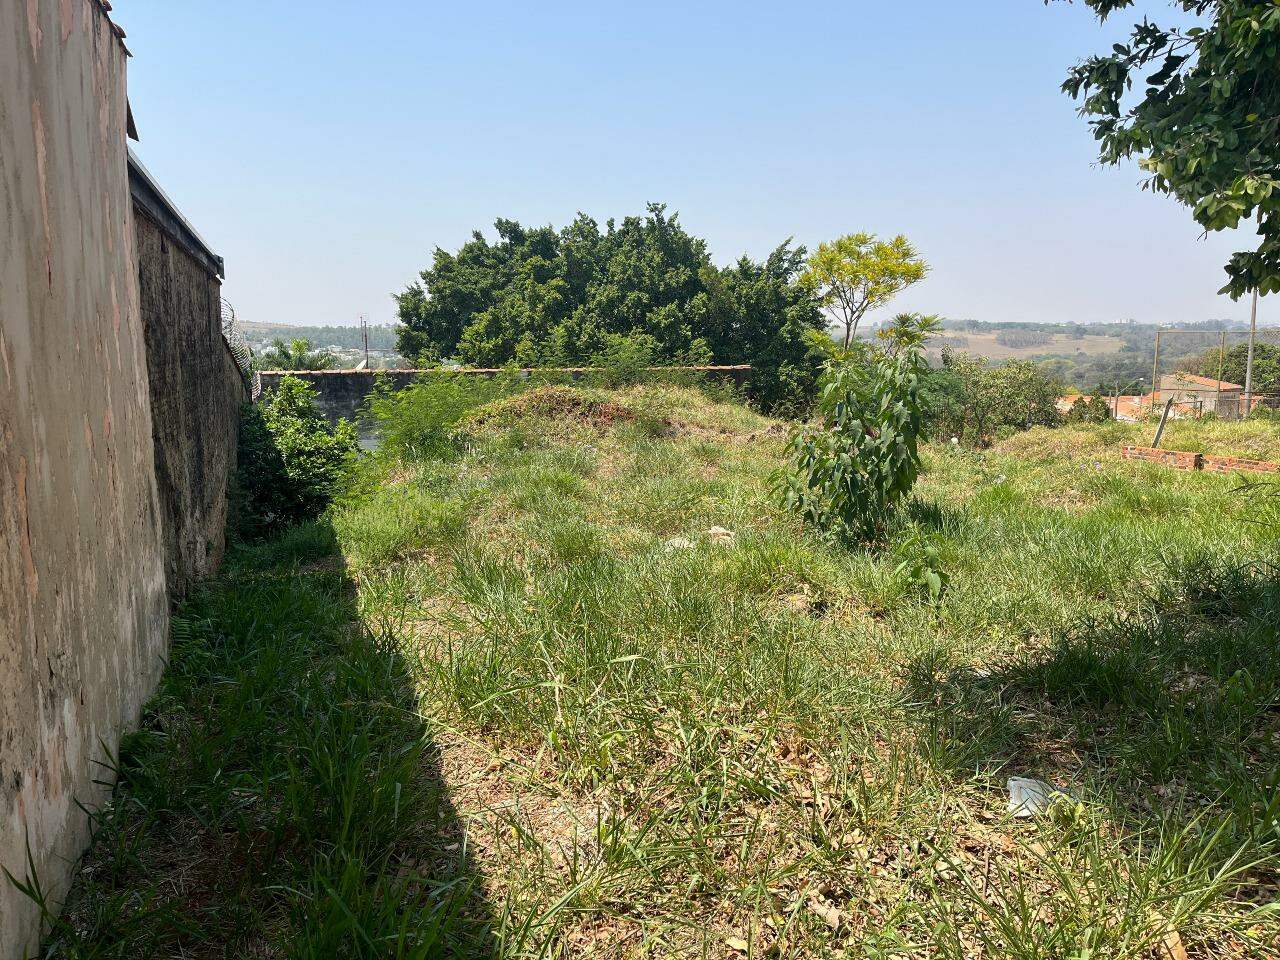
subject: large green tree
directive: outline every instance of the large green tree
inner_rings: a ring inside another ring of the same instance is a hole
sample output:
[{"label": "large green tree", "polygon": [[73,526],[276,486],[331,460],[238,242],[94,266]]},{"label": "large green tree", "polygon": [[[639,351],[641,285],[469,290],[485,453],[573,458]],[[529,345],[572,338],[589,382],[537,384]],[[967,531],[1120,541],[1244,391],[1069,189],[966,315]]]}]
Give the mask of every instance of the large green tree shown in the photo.
[{"label": "large green tree", "polygon": [[[1071,70],[1063,90],[1080,101],[1100,146],[1100,161],[1113,165],[1133,157],[1150,176],[1145,186],[1173,196],[1192,208],[1195,220],[1208,230],[1229,229],[1258,216],[1260,238],[1255,248],[1234,254],[1226,267],[1228,281],[1222,291],[1236,298],[1253,289],[1266,293],[1280,290],[1280,194],[1275,190],[1280,169],[1280,6],[1271,0],[1174,0],[1173,5],[1193,17],[1196,25],[1163,27],[1146,20],[1135,26],[1127,43],[1116,43],[1110,52],[1088,58]],[[1101,19],[1133,5],[1133,0],[1082,0]]]},{"label": "large green tree", "polygon": [[805,249],[786,242],[773,251],[763,263],[744,256],[735,265],[719,270],[704,267],[702,279],[710,301],[710,310],[701,331],[717,362],[729,364],[750,363],[753,367],[749,393],[765,408],[778,413],[800,414],[813,394],[825,354],[817,347],[814,335],[825,329],[825,319],[810,291],[797,281],[805,265]]},{"label": "large green tree", "polygon": [[[1247,344],[1240,344],[1229,348],[1221,358],[1217,350],[1211,350],[1192,361],[1188,366],[1199,375],[1216,379],[1221,365],[1222,379],[1227,382],[1243,385],[1246,377],[1247,353]],[[1254,369],[1254,389],[1256,393],[1271,394],[1280,394],[1280,345],[1268,342],[1257,342],[1255,346]]]},{"label": "large green tree", "polygon": [[560,232],[550,227],[528,229],[513,221],[499,219],[494,243],[478,232],[455,253],[437,249],[431,266],[397,298],[400,323],[399,348],[404,355],[427,362],[451,359],[474,365],[571,365],[591,363],[622,354],[651,357],[656,364],[701,362],[750,363],[756,368],[748,391],[769,409],[801,403],[811,389],[818,364],[809,335],[824,325],[816,298],[797,282],[805,251],[785,243],[760,264],[746,257],[725,270],[713,266],[704,241],[689,234],[661,204],[650,204],[645,214],[601,224],[582,214]]}]

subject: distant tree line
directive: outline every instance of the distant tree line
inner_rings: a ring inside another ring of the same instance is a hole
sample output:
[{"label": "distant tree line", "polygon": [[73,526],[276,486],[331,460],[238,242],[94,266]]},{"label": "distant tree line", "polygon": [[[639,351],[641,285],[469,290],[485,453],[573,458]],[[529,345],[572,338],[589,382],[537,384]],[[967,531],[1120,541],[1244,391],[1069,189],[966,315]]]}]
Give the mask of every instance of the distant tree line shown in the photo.
[{"label": "distant tree line", "polygon": [[[957,334],[994,334],[1001,345],[1035,347],[1034,338],[1044,338],[1049,345],[1044,352],[1025,358],[1041,363],[1050,375],[1077,390],[1087,391],[1097,384],[1118,385],[1124,393],[1149,388],[1157,325],[1127,321],[1091,324],[1022,322],[1002,323],[965,319],[947,319],[943,324],[953,345],[958,347]],[[1211,351],[1216,358],[1216,346],[1222,330],[1238,334],[1247,329],[1247,324],[1238,321],[1209,320],[1179,325],[1177,335],[1164,335],[1161,344],[1161,368],[1168,370],[1191,363]],[[1072,346],[1053,347],[1053,335],[1063,335],[1072,340],[1081,340],[1087,336],[1116,338],[1121,343],[1117,351],[1105,353],[1074,353]]]},{"label": "distant tree line", "polygon": [[[278,324],[249,323],[244,325],[244,332],[254,342],[267,339],[289,342],[296,339],[305,339],[315,348],[338,347],[349,349],[358,349],[364,346],[361,328],[357,325],[329,326],[305,326]],[[369,349],[381,352],[390,352],[396,349],[396,328],[392,325],[371,325],[367,327]]]},{"label": "distant tree line", "polygon": [[1029,330],[1014,328],[1012,329],[1001,329],[995,335],[995,341],[999,345],[1018,349],[1051,345],[1054,337],[1053,333],[1041,330]]},{"label": "distant tree line", "polygon": [[253,358],[254,368],[260,370],[322,370],[334,368],[335,364],[334,356],[326,350],[313,350],[311,342],[300,336],[287,341],[278,338],[273,340],[270,348]]}]

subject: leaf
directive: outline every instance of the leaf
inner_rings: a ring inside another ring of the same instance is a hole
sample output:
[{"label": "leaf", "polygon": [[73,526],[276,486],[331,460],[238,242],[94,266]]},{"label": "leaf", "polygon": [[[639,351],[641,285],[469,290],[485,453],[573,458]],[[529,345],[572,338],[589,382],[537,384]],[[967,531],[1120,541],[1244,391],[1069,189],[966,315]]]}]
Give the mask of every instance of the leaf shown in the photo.
[{"label": "leaf", "polygon": [[1178,931],[1171,929],[1163,938],[1161,942],[1161,960],[1189,960],[1189,956]]},{"label": "leaf", "polygon": [[839,928],[841,921],[841,911],[836,907],[825,902],[815,895],[808,902],[809,909],[820,918],[833,932]]},{"label": "leaf", "polygon": [[744,939],[733,937],[728,937],[725,942],[726,946],[732,951],[745,954],[749,951],[749,944]]}]

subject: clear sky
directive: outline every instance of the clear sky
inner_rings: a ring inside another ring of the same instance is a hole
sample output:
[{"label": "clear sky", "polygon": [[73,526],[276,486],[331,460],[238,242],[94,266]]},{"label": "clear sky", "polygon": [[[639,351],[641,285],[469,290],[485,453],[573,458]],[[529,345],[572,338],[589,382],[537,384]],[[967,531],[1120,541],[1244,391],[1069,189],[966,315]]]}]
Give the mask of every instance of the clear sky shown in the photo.
[{"label": "clear sky", "polygon": [[1138,189],[1137,169],[1098,169],[1091,134],[1058,87],[1074,61],[1110,46],[1143,12],[1168,22],[1170,5],[1150,1],[1101,28],[1083,6],[1033,0],[833,0],[829,2],[543,2],[436,3],[425,0],[115,0],[115,17],[129,34],[131,101],[142,139],[137,153],[227,264],[225,293],[245,320],[345,325],[364,312],[376,323],[395,319],[390,294],[412,281],[437,245],[452,249],[499,216],[560,227],[581,210],[601,220],[641,212],[647,200],[666,202],[722,265],[745,253],[760,257],[789,236],[806,245],[856,230],[908,235],[932,264],[933,273],[894,306],[983,320],[1191,322],[1211,318],[1247,319],[1249,304],[1218,296],[1224,263],[1240,238],[1202,235],[1185,207]]}]

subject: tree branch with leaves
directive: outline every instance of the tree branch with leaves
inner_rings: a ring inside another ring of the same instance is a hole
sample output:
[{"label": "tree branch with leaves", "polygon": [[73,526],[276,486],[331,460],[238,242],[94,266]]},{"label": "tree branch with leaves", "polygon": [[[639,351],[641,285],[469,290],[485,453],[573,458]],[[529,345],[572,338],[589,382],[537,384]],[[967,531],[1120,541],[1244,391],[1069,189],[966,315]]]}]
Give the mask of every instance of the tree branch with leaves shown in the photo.
[{"label": "tree branch with leaves", "polygon": [[[1259,238],[1256,248],[1234,254],[1226,266],[1228,281],[1221,291],[1237,299],[1253,289],[1265,294],[1280,290],[1280,194],[1276,189],[1280,171],[1280,4],[1255,0],[1174,0],[1174,6],[1200,20],[1192,27],[1164,28],[1146,20],[1134,26],[1128,42],[1115,44],[1110,53],[1087,58],[1071,70],[1062,90],[1081,102],[1080,111],[1092,127],[1102,164],[1114,165],[1133,158],[1149,176],[1143,187],[1171,195],[1192,208],[1193,218],[1208,231],[1230,230],[1257,217]],[[1133,0],[1082,0],[1100,20],[1133,5]]]}]

